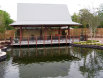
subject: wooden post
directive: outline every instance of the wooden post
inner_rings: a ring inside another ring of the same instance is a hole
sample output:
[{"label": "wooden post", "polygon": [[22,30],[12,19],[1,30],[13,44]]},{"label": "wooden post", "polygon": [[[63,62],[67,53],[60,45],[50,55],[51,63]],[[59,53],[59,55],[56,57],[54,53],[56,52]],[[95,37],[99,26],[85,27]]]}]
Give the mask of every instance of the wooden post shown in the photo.
[{"label": "wooden post", "polygon": [[40,37],[44,36],[43,35],[43,26],[41,26],[40,33]]},{"label": "wooden post", "polygon": [[28,38],[28,48],[29,46],[29,36]]},{"label": "wooden post", "polygon": [[72,31],[72,44],[74,41],[74,31]]},{"label": "wooden post", "polygon": [[43,38],[43,45],[45,45],[45,35]]},{"label": "wooden post", "polygon": [[45,27],[45,40],[47,40],[47,27]]},{"label": "wooden post", "polygon": [[70,27],[68,25],[68,37],[70,40]]},{"label": "wooden post", "polygon": [[20,25],[20,42],[22,38],[22,27]]},{"label": "wooden post", "polygon": [[67,34],[66,36],[66,45],[67,43]]},{"label": "wooden post", "polygon": [[79,43],[80,41],[80,35],[79,37]]},{"label": "wooden post", "polygon": [[36,48],[37,46],[37,35],[36,37]]},{"label": "wooden post", "polygon": [[52,34],[51,36],[51,46],[52,44]]},{"label": "wooden post", "polygon": [[20,25],[20,39],[19,37],[20,41],[20,46],[21,46],[22,34],[22,27]]},{"label": "wooden post", "polygon": [[58,43],[60,46],[60,36],[58,36]]},{"label": "wooden post", "polygon": [[20,47],[21,45],[21,36],[19,41]]},{"label": "wooden post", "polygon": [[60,28],[59,26],[59,29],[58,34],[60,34],[61,33]]},{"label": "wooden post", "polygon": [[59,36],[59,46],[60,44],[60,34]]}]

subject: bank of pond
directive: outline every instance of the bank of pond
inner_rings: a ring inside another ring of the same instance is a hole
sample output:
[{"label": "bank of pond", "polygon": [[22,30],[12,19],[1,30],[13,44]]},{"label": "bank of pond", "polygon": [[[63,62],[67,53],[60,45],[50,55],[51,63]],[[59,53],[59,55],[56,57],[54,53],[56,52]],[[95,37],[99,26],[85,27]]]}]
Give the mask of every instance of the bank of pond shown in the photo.
[{"label": "bank of pond", "polygon": [[88,48],[98,49],[102,49],[103,51],[103,43],[99,42],[101,41],[93,40],[86,40],[88,41],[83,41],[71,43],[70,45],[75,47]]}]

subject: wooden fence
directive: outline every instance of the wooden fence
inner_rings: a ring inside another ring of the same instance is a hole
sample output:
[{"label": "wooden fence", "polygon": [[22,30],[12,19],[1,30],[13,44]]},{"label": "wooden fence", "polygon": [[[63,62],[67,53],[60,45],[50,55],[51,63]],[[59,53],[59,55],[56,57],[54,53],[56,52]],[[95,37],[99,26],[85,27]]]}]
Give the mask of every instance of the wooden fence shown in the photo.
[{"label": "wooden fence", "polygon": [[[80,28],[76,29],[71,29],[70,32],[71,32],[71,36],[80,36],[81,33],[83,33],[83,34],[88,36],[89,38],[91,36],[90,31],[88,28]],[[97,28],[95,35],[95,37],[103,37],[103,28]]]},{"label": "wooden fence", "polygon": [[10,39],[10,37],[14,37],[15,31],[16,30],[8,30],[4,33],[0,33],[0,40],[6,39]]},{"label": "wooden fence", "polygon": [[[88,36],[89,38],[91,34],[90,35],[90,30],[87,28],[79,28],[77,29],[70,29],[71,38],[72,36],[75,37],[73,36],[78,36],[78,38],[83,31],[83,34]],[[2,39],[6,39],[4,38],[9,39],[11,38],[9,37],[14,37],[15,35],[15,30],[8,30],[4,33],[0,33],[0,40]],[[97,28],[96,33],[96,37],[100,37],[98,38],[103,37],[103,28]]]}]

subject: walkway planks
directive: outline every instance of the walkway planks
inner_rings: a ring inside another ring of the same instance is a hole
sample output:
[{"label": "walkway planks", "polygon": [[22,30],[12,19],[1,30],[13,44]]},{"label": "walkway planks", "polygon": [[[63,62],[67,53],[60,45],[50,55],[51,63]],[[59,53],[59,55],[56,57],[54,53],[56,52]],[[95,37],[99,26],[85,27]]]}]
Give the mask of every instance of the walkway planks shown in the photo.
[{"label": "walkway planks", "polygon": [[[53,41],[49,40],[45,40],[45,42],[44,44],[44,40],[30,40],[29,42],[27,41],[21,41],[17,43],[14,42],[14,40],[12,44],[10,45],[15,46],[21,45],[21,46],[25,45],[29,45],[27,46],[32,45],[37,45],[35,46],[39,45],[43,45],[46,44],[44,45],[48,44],[52,45],[53,44],[59,44],[57,45],[62,44],[72,43],[72,39],[66,39],[68,40],[63,39],[61,40],[51,40]],[[80,40],[78,39],[73,40],[77,42]]]}]

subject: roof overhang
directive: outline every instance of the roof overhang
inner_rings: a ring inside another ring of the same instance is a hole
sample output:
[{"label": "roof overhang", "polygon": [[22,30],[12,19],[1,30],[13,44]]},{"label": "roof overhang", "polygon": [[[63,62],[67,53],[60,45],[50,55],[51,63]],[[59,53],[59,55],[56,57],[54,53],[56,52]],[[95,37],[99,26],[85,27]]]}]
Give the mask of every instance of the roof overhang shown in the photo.
[{"label": "roof overhang", "polygon": [[81,24],[74,22],[73,22],[69,13],[68,8],[65,4],[40,4],[24,3],[18,3],[17,10],[17,21],[9,25],[14,26],[31,26],[35,27],[44,26],[49,26],[47,27],[52,26],[60,26],[58,27],[63,26],[80,26]]},{"label": "roof overhang", "polygon": [[39,22],[38,20],[38,22],[34,21],[36,22],[32,22],[28,21],[30,22],[26,21],[27,22],[22,21],[24,22],[15,22],[9,25],[16,27],[17,25],[18,27],[21,26],[27,27],[25,26],[30,27],[28,26],[33,27],[38,27],[45,26],[52,27],[56,27],[60,26],[58,27],[65,26],[78,26],[83,25],[75,22],[70,21],[72,22],[64,22],[60,21],[62,22],[58,21],[60,22],[55,21],[51,22],[45,22],[47,21],[43,22]]}]

